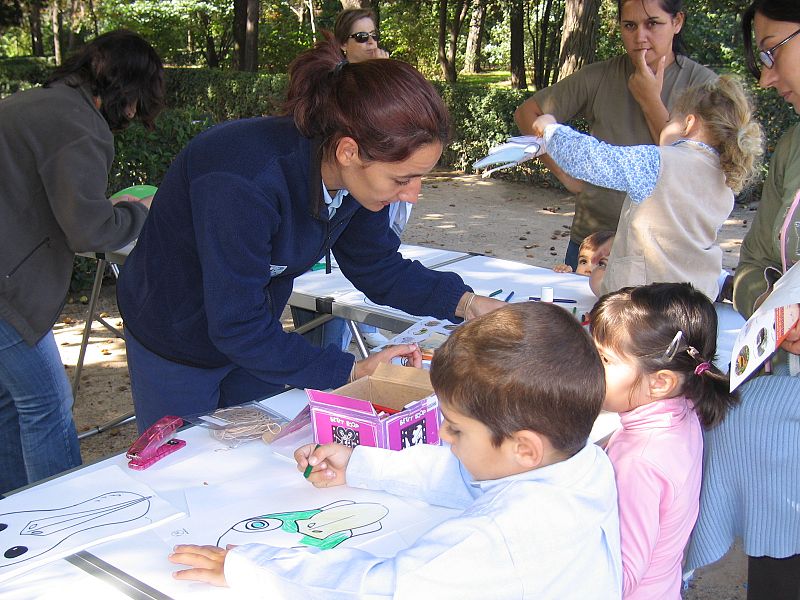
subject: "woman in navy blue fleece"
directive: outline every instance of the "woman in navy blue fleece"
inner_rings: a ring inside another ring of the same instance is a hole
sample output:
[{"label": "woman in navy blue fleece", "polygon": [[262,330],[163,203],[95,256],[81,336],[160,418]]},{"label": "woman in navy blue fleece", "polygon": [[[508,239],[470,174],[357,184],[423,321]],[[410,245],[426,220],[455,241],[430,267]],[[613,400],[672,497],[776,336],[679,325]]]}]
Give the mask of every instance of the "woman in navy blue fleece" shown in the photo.
[{"label": "woman in navy blue fleece", "polygon": [[501,306],[502,302],[474,295],[457,274],[432,271],[398,254],[399,239],[388,226],[388,205],[395,201],[417,202],[422,176],[434,167],[448,138],[449,120],[446,109],[432,86],[413,67],[395,60],[375,60],[352,64],[342,60],[338,46],[329,39],[301,55],[292,63],[285,117],[256,118],[224,123],[196,137],[177,157],[162,182],[136,246],[125,265],[118,287],[118,301],[126,326],[129,365],[138,426],[141,431],[165,414],[184,416],[256,399],[282,390],[285,385],[325,389],[371,373],[379,363],[406,354],[418,366],[421,358],[416,346],[396,346],[361,361],[335,347],[313,348],[299,335],[283,332],[280,319],[296,278],[332,251],[346,277],[373,301],[412,313],[452,319],[472,318]]}]

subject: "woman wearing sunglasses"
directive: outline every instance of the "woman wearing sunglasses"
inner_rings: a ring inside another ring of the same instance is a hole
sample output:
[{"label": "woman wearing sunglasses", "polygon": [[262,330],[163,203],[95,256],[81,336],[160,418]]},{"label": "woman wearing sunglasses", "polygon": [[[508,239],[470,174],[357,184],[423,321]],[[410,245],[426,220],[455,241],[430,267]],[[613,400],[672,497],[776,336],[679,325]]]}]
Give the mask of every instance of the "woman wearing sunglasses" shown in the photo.
[{"label": "woman wearing sunglasses", "polygon": [[[669,119],[669,112],[676,97],[686,88],[708,82],[716,77],[713,72],[684,56],[681,32],[685,23],[682,0],[617,0],[621,39],[626,53],[611,59],[588,65],[573,75],[537,92],[517,109],[514,117],[522,134],[532,134],[534,121],[544,113],[553,114],[561,124],[581,116],[590,123],[590,132],[593,137],[614,145],[642,145],[658,143],[660,133]],[[609,230],[616,231],[625,194],[573,179],[560,169],[546,154],[542,161],[576,197],[576,207],[565,262],[576,270],[579,246],[585,237],[597,231]]]},{"label": "woman wearing sunglasses", "polygon": [[[719,560],[739,536],[748,559],[748,600],[798,600],[800,594],[800,377],[790,375],[791,362],[797,363],[800,352],[800,326],[795,326],[772,362],[772,374],[761,373],[741,387],[741,404],[732,410],[722,424],[706,433],[706,455],[700,513],[690,547],[687,566],[693,568]],[[779,275],[799,260],[798,224],[800,217],[800,126],[795,125],[782,136],[773,153],[756,216],[743,242],[734,281],[734,307],[748,318],[768,293],[768,279]],[[800,4],[795,0],[755,0],[743,14],[743,28],[747,65],[762,87],[772,88],[800,114]]]},{"label": "woman wearing sunglasses", "polygon": [[415,345],[394,346],[360,361],[335,346],[313,347],[298,334],[283,332],[281,317],[292,290],[293,280],[332,251],[343,274],[373,301],[419,315],[451,319],[472,318],[504,303],[474,295],[457,274],[433,271],[398,255],[399,239],[389,231],[387,206],[396,201],[417,202],[423,176],[435,166],[448,139],[449,119],[445,106],[430,83],[411,66],[392,60],[351,63],[343,60],[338,44],[330,37],[292,62],[285,116],[237,120],[219,125],[195,137],[174,161],[161,184],[137,244],[126,262],[118,284],[118,303],[125,322],[129,370],[138,426],[141,431],[166,414],[187,416],[264,397],[283,390],[285,385],[328,389],[373,372],[377,365],[405,355],[418,367],[422,358]]},{"label": "woman wearing sunglasses", "polygon": [[371,59],[382,58],[389,58],[389,53],[385,50],[378,47],[379,37],[376,27],[376,15],[371,9],[350,9],[342,11],[338,16],[334,26],[334,35],[348,61],[353,62],[360,62]]}]

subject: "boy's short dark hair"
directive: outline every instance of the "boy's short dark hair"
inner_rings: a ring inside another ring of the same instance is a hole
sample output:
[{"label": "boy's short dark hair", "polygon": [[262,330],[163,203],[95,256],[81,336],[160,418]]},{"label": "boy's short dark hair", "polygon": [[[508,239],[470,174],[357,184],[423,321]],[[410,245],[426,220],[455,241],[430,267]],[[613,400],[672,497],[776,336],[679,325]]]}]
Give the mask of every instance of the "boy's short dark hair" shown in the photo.
[{"label": "boy's short dark hair", "polygon": [[571,456],[584,447],[605,396],[604,368],[592,339],[572,315],[562,308],[548,303],[526,302],[511,304],[461,325],[434,354],[431,369],[432,384],[441,401],[469,417],[481,421],[490,429],[495,447],[519,430],[530,430],[546,436],[555,449]]},{"label": "boy's short dark hair", "polygon": [[616,232],[611,230],[607,230],[603,231],[598,231],[586,236],[580,245],[579,252],[586,250],[596,251],[599,247],[612,238],[615,237]]}]

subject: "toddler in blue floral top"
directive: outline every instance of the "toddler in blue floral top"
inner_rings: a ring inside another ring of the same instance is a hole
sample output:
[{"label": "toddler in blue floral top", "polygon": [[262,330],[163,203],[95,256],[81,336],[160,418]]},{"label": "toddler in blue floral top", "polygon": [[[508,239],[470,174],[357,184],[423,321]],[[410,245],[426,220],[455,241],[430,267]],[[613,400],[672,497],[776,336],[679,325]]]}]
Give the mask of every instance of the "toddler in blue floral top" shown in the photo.
[{"label": "toddler in blue floral top", "polygon": [[534,123],[534,134],[544,138],[548,154],[569,175],[599,186],[625,191],[627,195],[606,270],[596,269],[591,278],[593,292],[603,294],[628,286],[656,282],[691,282],[713,300],[717,297],[723,252],[716,244],[716,234],[733,208],[733,194],[741,190],[752,176],[762,151],[762,131],[753,117],[752,107],[740,83],[734,77],[722,76],[716,81],[687,89],[676,101],[670,118],[661,131],[659,145],[613,146],[559,124],[552,115],[542,115]]}]

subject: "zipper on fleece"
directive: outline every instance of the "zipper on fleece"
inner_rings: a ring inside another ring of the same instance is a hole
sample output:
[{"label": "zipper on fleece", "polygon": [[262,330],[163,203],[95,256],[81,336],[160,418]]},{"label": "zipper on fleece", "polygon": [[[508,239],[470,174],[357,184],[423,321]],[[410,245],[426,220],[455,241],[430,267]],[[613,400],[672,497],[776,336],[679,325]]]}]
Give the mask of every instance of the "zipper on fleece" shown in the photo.
[{"label": "zipper on fleece", "polygon": [[11,278],[33,254],[46,244],[49,246],[50,238],[46,237],[41,241],[12,268],[5,276],[6,280],[7,279]]}]

